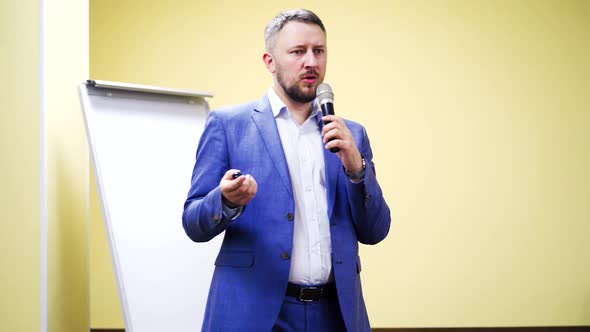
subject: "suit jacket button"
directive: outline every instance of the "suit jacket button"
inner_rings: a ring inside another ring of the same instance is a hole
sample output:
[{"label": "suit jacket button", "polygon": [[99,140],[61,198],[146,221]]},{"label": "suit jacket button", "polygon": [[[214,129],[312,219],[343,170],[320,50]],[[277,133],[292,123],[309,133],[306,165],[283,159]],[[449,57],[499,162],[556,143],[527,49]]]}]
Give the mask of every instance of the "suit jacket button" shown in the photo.
[{"label": "suit jacket button", "polygon": [[294,217],[293,213],[288,213],[287,215],[287,219],[290,221],[291,221],[295,218]]},{"label": "suit jacket button", "polygon": [[281,254],[281,258],[285,260],[289,259],[290,257],[289,253],[288,252],[284,252]]},{"label": "suit jacket button", "polygon": [[220,217],[219,214],[217,214],[213,216],[212,220],[216,223],[218,223],[220,221]]}]

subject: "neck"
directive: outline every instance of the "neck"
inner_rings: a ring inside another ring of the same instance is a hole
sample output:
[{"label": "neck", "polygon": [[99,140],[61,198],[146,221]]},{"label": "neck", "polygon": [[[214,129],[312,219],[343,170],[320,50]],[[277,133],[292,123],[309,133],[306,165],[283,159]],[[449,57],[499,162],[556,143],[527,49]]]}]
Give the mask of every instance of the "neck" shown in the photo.
[{"label": "neck", "polygon": [[300,125],[304,123],[309,117],[311,113],[312,109],[312,102],[304,103],[300,103],[293,100],[286,94],[282,88],[277,88],[277,86],[273,84],[273,89],[280,99],[284,102],[291,114],[298,123]]}]

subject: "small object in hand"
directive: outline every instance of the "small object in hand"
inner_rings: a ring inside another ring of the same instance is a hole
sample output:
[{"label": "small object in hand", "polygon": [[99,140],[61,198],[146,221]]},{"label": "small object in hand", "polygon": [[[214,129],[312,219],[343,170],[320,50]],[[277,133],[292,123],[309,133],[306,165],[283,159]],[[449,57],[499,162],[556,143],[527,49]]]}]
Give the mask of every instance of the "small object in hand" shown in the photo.
[{"label": "small object in hand", "polygon": [[242,173],[238,171],[238,172],[233,173],[232,175],[232,179],[236,179],[241,176],[242,176]]}]

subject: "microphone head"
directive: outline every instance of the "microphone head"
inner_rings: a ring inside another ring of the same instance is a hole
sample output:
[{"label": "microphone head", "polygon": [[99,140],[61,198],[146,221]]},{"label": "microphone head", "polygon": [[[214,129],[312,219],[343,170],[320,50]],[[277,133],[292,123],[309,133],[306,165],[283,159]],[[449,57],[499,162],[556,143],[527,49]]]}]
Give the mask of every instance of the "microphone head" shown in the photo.
[{"label": "microphone head", "polygon": [[321,83],[316,89],[316,98],[317,98],[320,105],[322,105],[329,102],[332,103],[334,102],[334,95],[331,88],[329,84],[325,83]]}]

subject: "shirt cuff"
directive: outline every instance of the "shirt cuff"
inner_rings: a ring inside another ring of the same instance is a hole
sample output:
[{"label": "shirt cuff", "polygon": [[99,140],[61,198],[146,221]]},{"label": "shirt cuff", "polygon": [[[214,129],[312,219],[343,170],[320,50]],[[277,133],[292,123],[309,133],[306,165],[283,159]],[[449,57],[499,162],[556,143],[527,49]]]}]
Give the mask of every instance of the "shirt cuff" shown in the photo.
[{"label": "shirt cuff", "polygon": [[359,171],[354,173],[350,173],[343,167],[346,175],[352,183],[359,183],[363,181],[365,177],[366,171],[366,163],[364,158],[361,154],[362,162],[362,169]]},{"label": "shirt cuff", "polygon": [[365,175],[366,171],[364,170],[358,173],[358,175],[354,178],[352,178],[346,171],[345,173],[347,176],[350,182],[355,184],[363,182],[365,178]]},{"label": "shirt cuff", "polygon": [[224,203],[222,203],[223,212],[224,216],[230,220],[234,220],[242,214],[244,206],[239,206],[235,208],[231,208],[229,207]]}]

